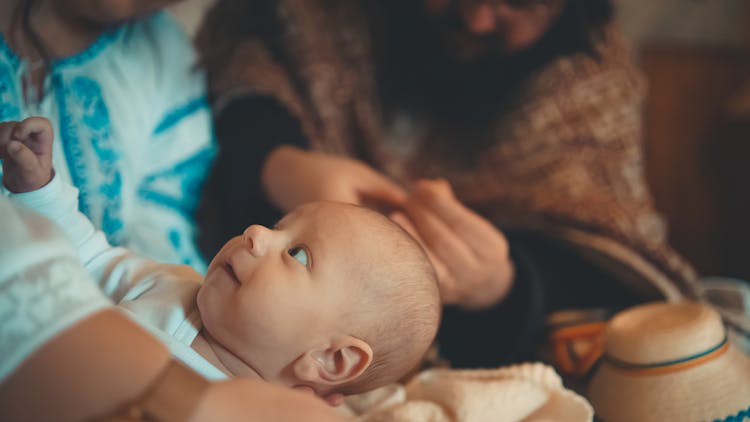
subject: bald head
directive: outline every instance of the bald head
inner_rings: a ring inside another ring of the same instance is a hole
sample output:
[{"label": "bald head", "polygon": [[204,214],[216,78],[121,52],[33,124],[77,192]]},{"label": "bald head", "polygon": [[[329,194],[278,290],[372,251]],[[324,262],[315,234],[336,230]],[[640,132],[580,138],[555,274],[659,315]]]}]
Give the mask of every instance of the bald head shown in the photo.
[{"label": "bald head", "polygon": [[342,226],[353,227],[351,235],[356,246],[365,256],[359,259],[354,259],[346,265],[347,278],[352,281],[353,291],[351,313],[342,319],[351,325],[352,334],[367,342],[373,348],[373,360],[369,368],[359,377],[340,391],[348,394],[365,391],[398,380],[417,365],[433,341],[439,324],[441,305],[436,275],[430,262],[424,251],[414,238],[387,217],[369,209],[351,205],[327,203],[321,210],[342,207],[350,221]]}]

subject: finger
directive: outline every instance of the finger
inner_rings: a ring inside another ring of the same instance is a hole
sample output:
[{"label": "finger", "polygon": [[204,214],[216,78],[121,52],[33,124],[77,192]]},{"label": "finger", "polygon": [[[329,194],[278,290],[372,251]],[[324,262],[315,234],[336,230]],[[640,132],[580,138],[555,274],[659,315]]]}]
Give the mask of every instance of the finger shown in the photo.
[{"label": "finger", "polygon": [[308,202],[314,200],[320,200],[340,202],[358,205],[363,205],[363,204],[358,194],[345,183],[329,183],[320,191],[320,197],[310,198],[306,198],[306,200],[301,202]]},{"label": "finger", "polygon": [[461,274],[470,271],[477,262],[473,252],[460,237],[439,218],[427,208],[415,201],[406,201],[404,209],[427,247],[440,261],[444,262],[451,274]]},{"label": "finger", "polygon": [[39,165],[37,157],[27,146],[16,140],[13,140],[8,143],[6,150],[9,157],[22,171],[29,172],[33,172]]},{"label": "finger", "polygon": [[18,123],[14,121],[4,122],[0,123],[0,154],[4,154],[5,146],[6,148],[7,143],[11,141],[11,136],[13,131]]},{"label": "finger", "polygon": [[23,142],[38,155],[51,155],[52,151],[53,131],[49,120],[41,117],[31,117],[24,120],[16,126],[12,136],[15,139]]},{"label": "finger", "polygon": [[455,197],[449,184],[443,180],[421,180],[416,183],[412,192],[412,197],[435,214],[453,231],[458,234],[477,255],[483,257],[495,257],[499,254],[507,254],[507,241],[500,231],[490,222],[464,205]]},{"label": "finger", "polygon": [[17,125],[13,135],[17,139],[25,138],[35,134],[39,134],[45,132],[51,132],[52,130],[50,123],[47,119],[40,117],[31,117],[24,120]]},{"label": "finger", "polygon": [[455,291],[455,278],[450,275],[448,270],[444,263],[432,253],[424,243],[419,234],[416,228],[406,215],[398,211],[390,214],[389,217],[411,235],[420,245],[428,257],[428,258],[432,264],[439,282],[441,292],[451,292]]},{"label": "finger", "polygon": [[0,137],[5,138],[10,138],[11,135],[16,126],[20,123],[16,121],[6,121],[4,122],[0,122]]},{"label": "finger", "polygon": [[426,246],[420,236],[416,228],[406,215],[399,211],[397,211],[390,214],[389,218],[397,224],[413,237],[422,247],[426,249]]},{"label": "finger", "polygon": [[406,201],[407,195],[406,191],[388,178],[372,169],[369,169],[369,179],[360,193],[368,198],[383,202],[391,206],[396,207],[400,206]]},{"label": "finger", "polygon": [[422,239],[419,234],[416,228],[406,215],[401,212],[396,212],[390,213],[389,218],[397,224],[413,237],[419,244],[428,256],[432,262],[437,261],[436,257],[432,253],[427,247]]}]

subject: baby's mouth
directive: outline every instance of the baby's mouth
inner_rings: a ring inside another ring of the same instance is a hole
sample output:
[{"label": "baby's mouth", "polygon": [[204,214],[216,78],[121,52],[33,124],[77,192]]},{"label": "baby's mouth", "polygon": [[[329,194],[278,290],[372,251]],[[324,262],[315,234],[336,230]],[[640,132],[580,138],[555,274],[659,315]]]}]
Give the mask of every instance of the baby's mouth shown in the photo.
[{"label": "baby's mouth", "polygon": [[224,266],[231,279],[239,286],[241,283],[230,262],[226,262]]}]

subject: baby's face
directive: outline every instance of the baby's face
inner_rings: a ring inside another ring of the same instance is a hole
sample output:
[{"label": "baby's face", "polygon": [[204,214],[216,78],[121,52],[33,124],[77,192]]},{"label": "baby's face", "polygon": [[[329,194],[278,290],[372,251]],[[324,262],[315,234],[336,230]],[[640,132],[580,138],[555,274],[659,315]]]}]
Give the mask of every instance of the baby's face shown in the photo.
[{"label": "baby's face", "polygon": [[251,226],[241,235],[230,240],[212,261],[197,299],[204,326],[213,337],[267,380],[276,381],[284,366],[336,330],[346,331],[346,314],[350,312],[351,295],[355,293],[357,275],[365,271],[367,258],[377,253],[378,243],[367,226],[368,219],[359,217],[364,212],[349,205],[330,203],[314,203],[299,208],[285,217],[272,229],[256,225]]}]

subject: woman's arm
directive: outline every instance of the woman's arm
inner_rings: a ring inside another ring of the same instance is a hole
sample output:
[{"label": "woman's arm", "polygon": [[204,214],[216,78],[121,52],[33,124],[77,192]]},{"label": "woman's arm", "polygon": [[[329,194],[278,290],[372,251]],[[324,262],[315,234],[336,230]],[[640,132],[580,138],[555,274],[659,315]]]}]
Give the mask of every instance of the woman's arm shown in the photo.
[{"label": "woman's arm", "polygon": [[[72,246],[52,222],[28,209],[12,204],[5,196],[0,196],[0,279],[0,294],[4,298],[0,326],[0,420],[91,420],[122,413],[131,404],[141,400],[161,378],[165,366],[170,359],[167,348],[113,308],[90,279],[81,265]],[[309,414],[310,420],[340,420],[322,401],[291,391],[248,380],[231,380],[208,385],[200,400],[176,403],[181,409],[196,412],[191,420],[199,421],[226,420],[270,420],[291,421],[304,420]],[[169,387],[177,389],[178,397],[188,397],[179,391],[184,384]],[[205,383],[196,373],[198,382]]]},{"label": "woman's arm", "polygon": [[55,224],[31,210],[14,204],[4,196],[0,196],[0,294],[3,298],[3,317],[0,321],[0,411],[0,420],[83,420],[102,415],[136,396],[170,357],[167,349],[123,316],[114,310],[83,269],[73,247]]},{"label": "woman's arm", "polygon": [[114,309],[110,308],[94,314],[54,337],[28,357],[0,386],[0,420],[88,420],[114,413],[138,397],[157,376],[170,357],[168,349]]},{"label": "woman's arm", "polygon": [[[35,352],[7,379],[0,386],[0,420],[79,421],[127,415],[128,409],[134,402],[142,402],[155,383],[160,383],[164,369],[170,361],[169,351],[162,344],[115,310],[109,309],[91,316],[52,339]],[[341,417],[321,400],[295,391],[248,379],[236,379],[207,385],[197,401],[185,402],[191,399],[184,382],[159,386],[172,397],[185,397],[169,403],[155,403],[151,400],[146,410],[171,408],[171,414],[189,414],[191,421],[297,421],[304,420],[327,421],[343,421]],[[189,373],[184,376],[200,377]]]}]

